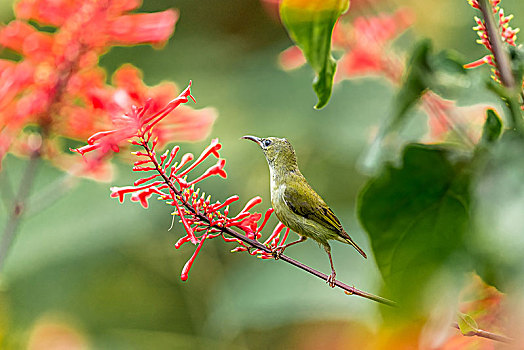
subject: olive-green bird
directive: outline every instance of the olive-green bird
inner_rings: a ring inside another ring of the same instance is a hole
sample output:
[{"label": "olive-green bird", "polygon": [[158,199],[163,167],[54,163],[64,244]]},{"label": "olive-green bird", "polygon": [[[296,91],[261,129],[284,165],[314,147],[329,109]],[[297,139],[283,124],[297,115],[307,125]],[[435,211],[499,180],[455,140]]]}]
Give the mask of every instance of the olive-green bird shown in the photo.
[{"label": "olive-green bird", "polygon": [[323,245],[329,257],[332,271],[331,275],[327,278],[327,282],[331,287],[335,287],[335,279],[336,275],[331,255],[331,250],[328,240],[335,240],[352,245],[363,257],[367,258],[366,254],[351,238],[343,228],[339,220],[321,197],[313,190],[299,170],[295,153],[290,143],[284,138],[277,138],[273,137],[261,138],[248,135],[241,138],[254,141],[262,148],[270,169],[271,200],[274,211],[279,220],[286,226],[300,235],[300,239],[277,248],[273,253],[276,259],[280,256],[287,247],[305,241],[308,237]]}]

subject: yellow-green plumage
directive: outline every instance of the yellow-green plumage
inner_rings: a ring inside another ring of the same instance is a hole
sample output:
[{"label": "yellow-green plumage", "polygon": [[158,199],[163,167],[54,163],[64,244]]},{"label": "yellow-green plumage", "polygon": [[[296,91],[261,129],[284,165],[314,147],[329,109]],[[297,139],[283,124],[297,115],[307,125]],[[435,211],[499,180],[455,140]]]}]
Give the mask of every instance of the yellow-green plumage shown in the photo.
[{"label": "yellow-green plumage", "polygon": [[334,287],[335,275],[328,240],[335,240],[352,245],[365,259],[366,255],[351,238],[343,228],[339,220],[321,197],[313,190],[299,170],[294,150],[289,142],[285,139],[272,137],[262,138],[251,136],[244,136],[243,138],[251,140],[259,144],[264,152],[270,169],[271,187],[271,201],[276,215],[282,223],[301,236],[301,239],[281,247],[276,253],[281,254],[286,247],[303,241],[308,237],[323,245],[329,256],[332,269],[332,273],[327,280]]}]

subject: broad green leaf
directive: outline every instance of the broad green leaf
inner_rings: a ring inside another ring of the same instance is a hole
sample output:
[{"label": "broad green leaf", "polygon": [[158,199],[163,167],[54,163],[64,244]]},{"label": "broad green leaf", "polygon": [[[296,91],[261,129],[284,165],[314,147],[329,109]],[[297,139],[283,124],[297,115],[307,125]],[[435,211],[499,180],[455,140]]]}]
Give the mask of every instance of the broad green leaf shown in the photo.
[{"label": "broad green leaf", "polygon": [[459,328],[462,334],[468,336],[466,335],[471,335],[477,333],[478,331],[478,326],[476,322],[472,317],[467,314],[466,314],[459,312],[457,314]]},{"label": "broad green leaf", "polygon": [[464,68],[465,61],[457,52],[449,50],[445,50],[430,56],[430,64],[432,68],[432,76],[429,80],[429,89],[441,96],[441,97],[449,99],[456,99],[471,87],[472,82],[468,74],[468,70]]},{"label": "broad green leaf", "polygon": [[471,243],[471,250],[477,254],[476,268],[478,272],[486,282],[495,286],[500,290],[506,290],[514,285],[515,281],[522,281],[524,277],[524,266],[522,262],[522,253],[524,249],[524,159],[522,155],[524,150],[524,138],[514,131],[506,131],[497,143],[492,147],[475,175],[472,188],[473,202],[473,216],[475,230],[468,239]]},{"label": "broad green leaf", "polygon": [[[370,237],[377,263],[386,283],[384,293],[400,304],[404,311],[415,312],[422,307],[422,293],[440,269],[452,263],[451,257],[461,251],[463,236],[468,226],[469,195],[467,190],[469,179],[464,163],[451,161],[451,153],[434,146],[411,144],[405,148],[401,168],[396,168],[388,164],[379,175],[369,181],[359,196],[358,213],[360,220]],[[459,270],[464,269],[456,263],[455,268]]]},{"label": "broad green leaf", "polygon": [[349,0],[283,0],[280,5],[280,15],[283,23],[292,39],[302,51],[309,64],[316,71],[316,76],[313,83],[314,90],[318,97],[318,101],[315,107],[317,109],[323,108],[328,102],[331,95],[333,83],[333,79],[336,68],[336,63],[331,54],[331,39],[333,28],[340,15],[348,9],[349,5]]},{"label": "broad green leaf", "polygon": [[502,130],[502,123],[499,117],[495,111],[489,108],[487,112],[487,117],[483,129],[482,137],[479,145],[488,145],[493,143],[498,140],[501,134]]},{"label": "broad green leaf", "polygon": [[463,64],[454,52],[448,51],[442,51],[436,54],[432,54],[432,45],[430,40],[423,40],[416,45],[408,62],[403,84],[398,93],[395,103],[391,126],[393,128],[398,126],[404,119],[407,115],[407,112],[415,105],[426,90],[429,89],[445,97],[451,97],[448,91],[448,86],[463,86],[467,85],[463,81],[466,70],[463,68]]},{"label": "broad green leaf", "polygon": [[366,172],[374,173],[383,161],[384,156],[382,148],[384,140],[387,135],[404,123],[408,113],[421,97],[428,86],[427,77],[430,73],[431,68],[429,64],[428,56],[431,49],[431,43],[428,39],[420,42],[415,46],[407,65],[403,83],[394,100],[391,112],[380,126],[378,133],[364,155],[363,164],[363,170]]}]

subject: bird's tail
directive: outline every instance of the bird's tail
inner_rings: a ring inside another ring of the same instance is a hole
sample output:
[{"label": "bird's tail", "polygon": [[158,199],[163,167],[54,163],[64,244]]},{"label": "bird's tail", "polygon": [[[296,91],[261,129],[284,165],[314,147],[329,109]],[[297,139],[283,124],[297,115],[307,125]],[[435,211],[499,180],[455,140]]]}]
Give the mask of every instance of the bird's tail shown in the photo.
[{"label": "bird's tail", "polygon": [[365,252],[349,237],[350,238],[344,238],[345,241],[349,244],[353,246],[363,257],[367,259],[367,256]]}]

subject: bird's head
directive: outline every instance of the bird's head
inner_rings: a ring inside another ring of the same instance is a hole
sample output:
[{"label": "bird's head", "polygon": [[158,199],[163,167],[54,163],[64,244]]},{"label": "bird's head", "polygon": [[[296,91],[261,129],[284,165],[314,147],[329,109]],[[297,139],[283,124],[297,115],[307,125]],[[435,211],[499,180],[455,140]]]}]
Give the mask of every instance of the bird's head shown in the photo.
[{"label": "bird's head", "polygon": [[253,141],[259,145],[263,151],[266,158],[270,167],[274,167],[279,168],[283,167],[285,168],[296,167],[296,156],[293,148],[287,139],[283,138],[269,137],[265,138],[261,138],[254,136],[247,135],[242,137],[242,139],[247,139]]}]

